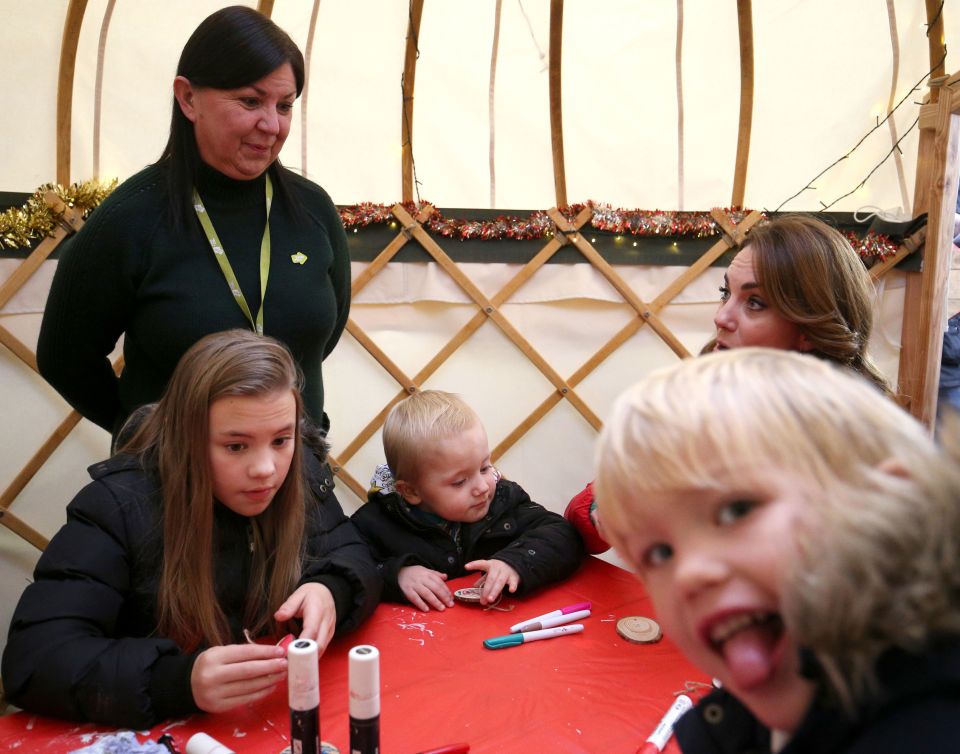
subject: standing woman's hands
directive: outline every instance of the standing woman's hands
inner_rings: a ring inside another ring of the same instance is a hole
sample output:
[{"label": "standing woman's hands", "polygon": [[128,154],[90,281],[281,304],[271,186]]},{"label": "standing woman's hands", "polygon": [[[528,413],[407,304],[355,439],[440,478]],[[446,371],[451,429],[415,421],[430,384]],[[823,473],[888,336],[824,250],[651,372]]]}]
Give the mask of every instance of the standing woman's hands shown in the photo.
[{"label": "standing woman's hands", "polygon": [[312,639],[317,642],[321,655],[333,637],[337,621],[335,602],[332,593],[324,584],[310,582],[302,585],[295,590],[274,614],[274,619],[281,624],[298,617],[302,622],[302,629],[298,638]]}]

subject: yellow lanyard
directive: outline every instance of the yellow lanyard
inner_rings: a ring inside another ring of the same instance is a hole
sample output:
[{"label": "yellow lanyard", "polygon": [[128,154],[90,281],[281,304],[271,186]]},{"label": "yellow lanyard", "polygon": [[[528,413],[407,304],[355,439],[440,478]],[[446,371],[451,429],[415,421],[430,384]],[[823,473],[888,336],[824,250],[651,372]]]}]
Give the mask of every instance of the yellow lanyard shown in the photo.
[{"label": "yellow lanyard", "polygon": [[221,243],[196,188],[193,192],[194,209],[207,237],[215,257],[235,300],[255,331],[263,336],[263,309],[270,267],[270,241],[269,218],[273,195],[272,182],[267,174],[265,186],[266,222],[261,244],[260,261],[260,289],[261,297],[259,310],[255,322],[247,303]]}]

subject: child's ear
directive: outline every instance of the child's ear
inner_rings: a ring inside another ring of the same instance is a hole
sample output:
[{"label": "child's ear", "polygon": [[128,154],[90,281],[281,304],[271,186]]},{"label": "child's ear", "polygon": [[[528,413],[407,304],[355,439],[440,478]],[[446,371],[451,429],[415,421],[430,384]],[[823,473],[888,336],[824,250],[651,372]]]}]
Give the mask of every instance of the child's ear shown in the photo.
[{"label": "child's ear", "polygon": [[893,457],[888,457],[877,465],[878,470],[884,473],[903,479],[907,480],[912,478],[912,474],[905,464],[899,458]]},{"label": "child's ear", "polygon": [[396,490],[407,503],[413,505],[418,505],[422,500],[415,486],[403,480],[395,480],[395,486]]}]

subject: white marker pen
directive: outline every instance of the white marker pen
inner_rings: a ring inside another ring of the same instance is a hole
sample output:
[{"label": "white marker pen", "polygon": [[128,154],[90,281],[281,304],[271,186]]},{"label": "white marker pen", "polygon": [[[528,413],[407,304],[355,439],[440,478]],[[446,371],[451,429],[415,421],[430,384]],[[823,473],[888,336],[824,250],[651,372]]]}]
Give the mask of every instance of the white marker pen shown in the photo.
[{"label": "white marker pen", "polygon": [[681,694],[677,696],[676,700],[663,717],[651,735],[647,738],[644,746],[639,750],[637,754],[660,754],[667,743],[673,732],[673,727],[682,715],[692,708],[693,703],[689,696]]},{"label": "white marker pen", "polygon": [[318,661],[318,646],[315,641],[308,639],[297,639],[289,644],[287,652],[288,662],[288,696],[290,711],[290,723],[291,751],[301,754],[321,754],[320,735],[319,706],[320,701]]},{"label": "white marker pen", "polygon": [[519,626],[518,631],[522,633],[551,628],[578,621],[591,615],[591,610],[582,610],[550,617],[537,619]]},{"label": "white marker pen", "polygon": [[203,732],[195,733],[187,742],[185,749],[186,754],[235,754],[232,750],[225,746],[215,739]]},{"label": "white marker pen", "polygon": [[380,722],[380,699],[379,652],[376,647],[369,645],[359,645],[351,649],[348,654],[350,754],[379,754]]}]

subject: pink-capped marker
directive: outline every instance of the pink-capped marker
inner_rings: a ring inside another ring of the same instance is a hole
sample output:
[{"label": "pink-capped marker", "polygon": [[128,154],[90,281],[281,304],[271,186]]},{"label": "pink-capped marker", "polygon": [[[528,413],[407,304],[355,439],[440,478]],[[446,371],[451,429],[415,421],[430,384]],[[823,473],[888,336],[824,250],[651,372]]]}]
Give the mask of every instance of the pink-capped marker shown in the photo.
[{"label": "pink-capped marker", "polygon": [[661,720],[653,732],[646,740],[645,744],[637,750],[636,754],[660,754],[665,747],[673,732],[674,725],[682,715],[692,708],[693,702],[689,696],[681,694],[676,699]]},{"label": "pink-capped marker", "polygon": [[511,630],[512,633],[520,633],[546,629],[578,621],[591,615],[591,610],[581,610],[564,614],[557,616],[535,620],[531,622],[523,624],[515,631]]},{"label": "pink-capped marker", "polygon": [[527,630],[523,628],[534,623],[573,613],[584,611],[590,611],[592,608],[592,602],[580,602],[531,618],[510,627],[510,632],[515,633],[522,630]]}]

